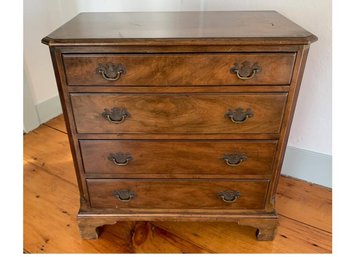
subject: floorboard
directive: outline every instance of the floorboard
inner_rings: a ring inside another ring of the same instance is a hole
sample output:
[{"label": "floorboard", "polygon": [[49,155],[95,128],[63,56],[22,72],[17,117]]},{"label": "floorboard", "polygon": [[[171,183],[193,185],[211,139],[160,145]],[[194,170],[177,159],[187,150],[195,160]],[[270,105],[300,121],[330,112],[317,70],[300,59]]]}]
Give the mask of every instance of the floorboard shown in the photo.
[{"label": "floorboard", "polygon": [[62,115],[24,135],[24,247],[23,252],[28,253],[331,253],[332,228],[331,215],[332,209],[331,190],[288,177],[281,177],[277,197],[277,210],[280,215],[280,224],[276,238],[271,242],[259,242],[254,239],[255,229],[231,223],[215,222],[119,222],[114,225],[103,226],[100,240],[84,240],[80,238],[76,220],[76,216],[79,206],[78,189],[67,136]]},{"label": "floorboard", "polygon": [[67,130],[65,124],[63,115],[60,115],[56,117],[45,123],[43,124],[45,125],[60,131],[64,133],[67,133]]},{"label": "floorboard", "polygon": [[276,201],[276,210],[283,215],[302,222],[329,232],[332,232],[332,219],[330,218],[332,213],[332,202],[331,197],[332,193],[330,189],[291,178],[287,177],[281,177],[281,183],[279,183]]},{"label": "floorboard", "polygon": [[256,241],[254,237],[255,232],[254,228],[240,226],[235,223],[214,222],[212,223],[181,222],[177,223],[167,222],[154,222],[155,225],[178,235],[183,238],[200,246],[219,253],[326,253],[331,251],[331,234],[322,230],[314,228],[302,223],[280,216],[280,224],[277,235],[273,242],[264,242]]}]

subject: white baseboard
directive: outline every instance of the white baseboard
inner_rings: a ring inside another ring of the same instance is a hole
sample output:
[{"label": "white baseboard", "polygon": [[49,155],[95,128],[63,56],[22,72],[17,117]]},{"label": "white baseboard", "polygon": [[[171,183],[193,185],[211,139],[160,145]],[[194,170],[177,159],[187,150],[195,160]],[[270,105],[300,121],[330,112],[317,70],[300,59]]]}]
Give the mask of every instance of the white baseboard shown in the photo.
[{"label": "white baseboard", "polygon": [[282,174],[296,178],[327,187],[332,188],[332,156],[320,153],[293,147],[288,145],[286,152],[284,161],[282,169]]},{"label": "white baseboard", "polygon": [[36,128],[40,125],[39,119],[36,107],[34,104],[33,99],[29,85],[24,69],[24,73],[23,80],[24,78],[23,89],[23,97],[24,95],[23,102],[23,129],[25,133],[27,133],[32,130]]},{"label": "white baseboard", "polygon": [[36,105],[36,107],[38,115],[40,122],[40,124],[44,123],[57,116],[61,114],[62,114],[62,110],[59,97],[58,95]]}]

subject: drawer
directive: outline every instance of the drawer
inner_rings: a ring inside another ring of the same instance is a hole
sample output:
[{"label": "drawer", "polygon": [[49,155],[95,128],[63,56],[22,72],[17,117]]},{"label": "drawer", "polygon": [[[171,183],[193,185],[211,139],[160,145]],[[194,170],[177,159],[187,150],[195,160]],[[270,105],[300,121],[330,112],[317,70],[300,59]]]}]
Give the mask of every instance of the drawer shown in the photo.
[{"label": "drawer", "polygon": [[218,175],[234,174],[255,175],[262,175],[271,174],[273,162],[277,141],[243,141],[223,140],[219,141],[201,140],[122,140],[80,140],[80,146],[82,154],[84,167],[86,173],[121,174],[166,174],[170,175],[181,174],[190,174],[203,175],[207,174]]},{"label": "drawer", "polygon": [[63,58],[68,85],[112,85],[135,86],[176,86],[199,85],[237,85],[290,84],[292,73],[296,53],[237,53],[233,54],[219,53],[217,54],[100,54],[64,54]]},{"label": "drawer", "polygon": [[201,179],[169,179],[103,179],[87,179],[91,207],[96,208],[119,208],[123,209],[127,208],[154,209],[243,209],[264,209],[265,198],[269,182],[268,180],[249,180]]},{"label": "drawer", "polygon": [[76,93],[71,95],[71,99],[74,117],[78,133],[205,133],[279,133],[285,105],[288,93],[240,94],[234,93],[192,94],[112,94],[90,93]]}]

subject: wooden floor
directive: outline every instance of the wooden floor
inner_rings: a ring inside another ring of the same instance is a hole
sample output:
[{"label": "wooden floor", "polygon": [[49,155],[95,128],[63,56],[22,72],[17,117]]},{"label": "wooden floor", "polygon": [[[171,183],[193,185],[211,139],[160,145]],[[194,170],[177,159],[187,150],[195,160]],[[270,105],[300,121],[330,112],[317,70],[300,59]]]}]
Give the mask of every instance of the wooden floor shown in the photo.
[{"label": "wooden floor", "polygon": [[59,116],[24,136],[24,252],[29,253],[271,253],[330,253],[332,237],[331,220],[331,191],[325,188],[282,176],[279,185],[277,199],[277,210],[280,216],[280,226],[275,240],[271,242],[255,241],[255,229],[231,223],[213,222],[120,222],[111,226],[104,226],[100,239],[96,240],[82,240],[79,235],[76,218],[79,206],[78,190],[63,117]]}]

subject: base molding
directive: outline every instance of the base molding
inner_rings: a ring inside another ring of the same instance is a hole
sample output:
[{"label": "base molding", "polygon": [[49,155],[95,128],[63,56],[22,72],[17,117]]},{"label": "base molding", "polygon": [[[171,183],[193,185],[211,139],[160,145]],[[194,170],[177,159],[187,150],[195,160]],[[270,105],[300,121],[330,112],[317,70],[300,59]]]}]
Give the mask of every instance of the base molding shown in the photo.
[{"label": "base molding", "polygon": [[86,239],[90,240],[94,239],[98,239],[100,232],[100,228],[104,225],[112,225],[118,222],[116,220],[114,217],[103,218],[105,217],[90,216],[86,216],[78,215],[77,219],[80,233],[82,239]]},{"label": "base molding", "polygon": [[165,213],[127,214],[123,213],[117,214],[103,214],[80,212],[77,217],[81,237],[84,239],[98,239],[100,231],[99,228],[105,225],[111,225],[121,221],[199,221],[207,221],[205,222],[215,221],[236,222],[240,225],[253,227],[257,229],[256,234],[256,239],[260,241],[270,241],[274,239],[278,225],[279,225],[277,213],[253,214],[234,214],[212,213],[191,213],[177,214]]},{"label": "base molding", "polygon": [[279,225],[278,218],[274,219],[252,219],[246,218],[248,219],[242,219],[238,220],[238,224],[241,225],[249,226],[253,227],[257,229],[256,234],[256,236],[257,240],[262,241],[270,241],[274,239],[275,237],[278,225]]},{"label": "base molding", "polygon": [[317,184],[327,187],[332,188],[332,156],[325,154],[308,150],[298,148],[290,146],[288,146],[285,153],[285,157],[282,169],[281,174]]}]

